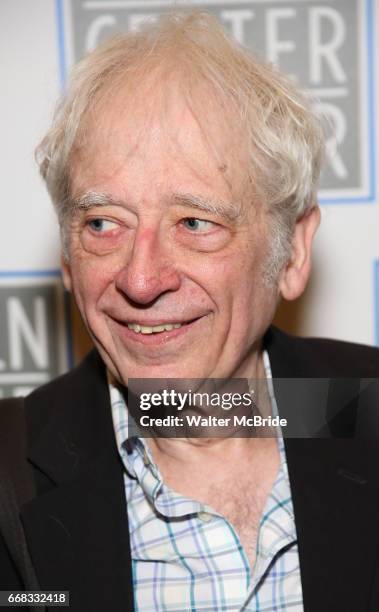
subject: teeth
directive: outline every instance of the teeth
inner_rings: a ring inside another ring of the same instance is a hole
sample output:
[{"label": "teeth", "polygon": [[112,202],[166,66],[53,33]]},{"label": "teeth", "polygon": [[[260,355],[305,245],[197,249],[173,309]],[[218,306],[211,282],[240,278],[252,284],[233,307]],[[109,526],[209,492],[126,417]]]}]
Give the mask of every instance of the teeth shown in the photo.
[{"label": "teeth", "polygon": [[141,331],[141,326],[137,324],[127,324],[128,328],[138,333]]},{"label": "teeth", "polygon": [[165,330],[165,326],[163,325],[159,325],[149,328],[150,329],[151,329],[153,333],[156,333],[161,332]]},{"label": "teeth", "polygon": [[144,326],[134,323],[130,324],[127,324],[127,327],[137,333],[147,334],[158,333],[165,331],[172,331],[173,329],[177,329],[183,326],[179,323],[173,324],[164,324],[153,326]]}]

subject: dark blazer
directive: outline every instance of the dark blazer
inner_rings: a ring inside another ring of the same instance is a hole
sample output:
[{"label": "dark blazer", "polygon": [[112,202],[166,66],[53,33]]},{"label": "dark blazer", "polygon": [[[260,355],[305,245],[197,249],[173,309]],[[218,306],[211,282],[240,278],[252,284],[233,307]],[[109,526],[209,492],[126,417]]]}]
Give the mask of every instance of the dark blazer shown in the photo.
[{"label": "dark blazer", "polygon": [[[379,608],[379,445],[375,437],[378,405],[377,386],[374,380],[363,399],[359,397],[359,378],[379,378],[379,349],[326,340],[292,338],[272,327],[265,337],[275,383],[275,390],[281,416],[298,419],[295,436],[310,431],[315,438],[292,438],[285,441],[298,537],[301,574],[305,612],[377,612]],[[93,351],[79,366],[67,374],[33,392],[26,400],[29,451],[27,460],[32,464],[38,495],[22,507],[21,515],[31,556],[41,588],[47,590],[70,590],[71,612],[124,612],[133,610],[133,594],[127,512],[124,491],[123,472],[115,441],[105,369],[97,353]],[[294,377],[313,379],[332,376],[338,379],[327,383],[327,395],[313,391],[305,398],[295,391],[298,387],[276,379]],[[0,537],[0,588],[23,588],[17,569],[12,563]]]}]

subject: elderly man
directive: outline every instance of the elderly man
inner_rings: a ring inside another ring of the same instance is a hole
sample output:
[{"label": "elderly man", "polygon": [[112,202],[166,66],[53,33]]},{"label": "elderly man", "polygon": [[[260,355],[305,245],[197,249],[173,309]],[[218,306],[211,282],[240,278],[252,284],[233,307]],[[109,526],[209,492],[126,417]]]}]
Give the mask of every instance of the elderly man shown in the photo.
[{"label": "elderly man", "polygon": [[[378,524],[377,444],[350,438],[357,430],[357,412],[352,379],[379,376],[378,350],[327,340],[309,340],[290,337],[270,326],[280,297],[291,301],[303,293],[310,273],[312,241],[320,219],[315,193],[323,148],[322,131],[307,102],[291,81],[232,42],[212,17],[202,14],[169,16],[139,32],[112,39],[87,56],[73,71],[72,80],[38,153],[42,173],[59,216],[63,245],[63,277],[66,288],[72,292],[97,350],[72,372],[32,393],[25,401],[28,457],[19,459],[21,469],[29,468],[29,490],[22,498],[17,548],[9,528],[3,535],[0,557],[7,588],[69,589],[72,611],[214,611],[229,610],[358,611],[379,609]],[[169,379],[263,379],[272,410],[299,421],[298,438],[307,430],[324,439],[289,439],[230,435],[203,439],[129,436],[127,390],[129,379]],[[306,379],[345,377],[326,410],[316,390],[298,400],[274,381],[291,377]]]}]

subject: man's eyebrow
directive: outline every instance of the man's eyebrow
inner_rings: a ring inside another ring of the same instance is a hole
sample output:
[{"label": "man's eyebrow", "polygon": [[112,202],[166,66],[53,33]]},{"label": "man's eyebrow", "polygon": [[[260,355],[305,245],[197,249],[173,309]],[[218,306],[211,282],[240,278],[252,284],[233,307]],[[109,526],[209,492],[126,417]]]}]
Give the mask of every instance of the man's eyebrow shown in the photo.
[{"label": "man's eyebrow", "polygon": [[221,216],[228,221],[235,221],[241,214],[241,206],[234,203],[228,203],[220,201],[205,199],[200,196],[189,194],[174,194],[173,201],[177,204],[190,208],[194,208],[201,211]]},{"label": "man's eyebrow", "polygon": [[[228,203],[217,200],[204,199],[203,197],[191,194],[175,193],[172,199],[174,203],[190,208],[220,216],[230,222],[235,221],[241,214],[241,206],[235,203]],[[89,191],[77,197],[72,200],[72,212],[85,211],[95,207],[99,207],[112,205],[125,206],[122,202],[116,199],[108,193]]]},{"label": "man's eyebrow", "polygon": [[122,203],[114,198],[109,194],[100,192],[90,191],[73,199],[72,204],[72,211],[84,210],[88,210],[91,208],[99,206],[118,205],[122,205]]}]

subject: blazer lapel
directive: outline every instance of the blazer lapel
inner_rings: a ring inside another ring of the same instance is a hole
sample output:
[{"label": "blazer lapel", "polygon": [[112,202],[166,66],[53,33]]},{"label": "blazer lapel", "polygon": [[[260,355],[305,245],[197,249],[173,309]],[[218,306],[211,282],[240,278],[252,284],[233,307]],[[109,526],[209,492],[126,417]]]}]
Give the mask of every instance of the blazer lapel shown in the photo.
[{"label": "blazer lapel", "polygon": [[[30,552],[42,589],[71,590],[70,609],[76,612],[111,610],[115,612],[133,610],[133,599],[129,535],[122,466],[115,443],[109,398],[104,369],[93,355],[80,368],[67,376],[60,388],[60,394],[46,395],[40,392],[29,397],[27,405],[32,443],[28,457],[34,466],[39,495],[23,507],[21,513]],[[52,415],[48,426],[36,435],[38,421],[43,410],[49,410]]]},{"label": "blazer lapel", "polygon": [[379,537],[378,514],[379,498],[377,477],[378,441],[354,438],[354,414],[360,379],[317,379],[325,376],[329,364],[312,362],[312,367],[303,360],[301,350],[297,352],[291,339],[275,329],[270,329],[267,343],[274,382],[274,387],[280,415],[296,421],[285,441],[285,445],[298,541],[304,608],[305,612],[314,612],[334,610],[369,610],[371,585],[377,581],[377,550]]},{"label": "blazer lapel", "polygon": [[377,517],[379,500],[377,478],[378,445],[376,441],[349,439],[290,439],[285,442],[297,533],[305,612],[318,612],[322,610],[368,610],[371,588],[375,578],[378,550],[379,529]]}]

